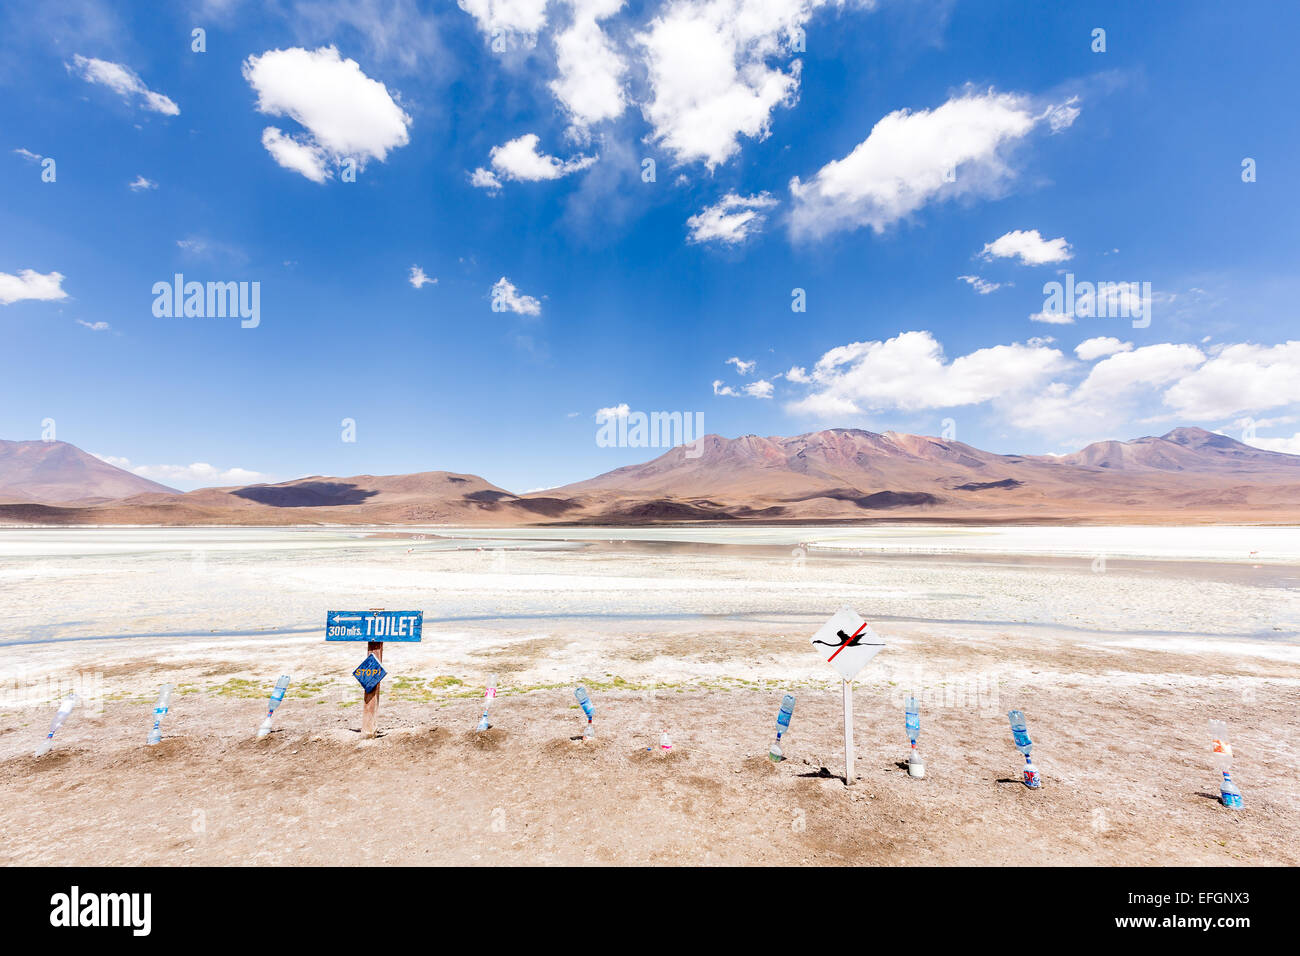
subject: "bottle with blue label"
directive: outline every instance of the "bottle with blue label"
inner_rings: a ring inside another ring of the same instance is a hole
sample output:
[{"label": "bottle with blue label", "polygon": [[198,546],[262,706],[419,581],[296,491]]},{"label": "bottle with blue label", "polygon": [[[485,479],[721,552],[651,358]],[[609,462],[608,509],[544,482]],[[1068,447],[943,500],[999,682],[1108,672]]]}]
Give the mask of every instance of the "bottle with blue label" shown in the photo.
[{"label": "bottle with blue label", "polygon": [[1214,763],[1222,778],[1220,785],[1222,805],[1231,809],[1241,809],[1243,805],[1241,793],[1231,777],[1231,766],[1233,759],[1233,750],[1227,739],[1226,722],[1212,719],[1209,723]]},{"label": "bottle with blue label", "polygon": [[66,720],[78,701],[76,693],[70,693],[61,703],[52,720],[47,736],[35,752],[35,757],[40,757],[51,751],[54,735]]},{"label": "bottle with blue label", "polygon": [[910,741],[911,750],[908,762],[908,772],[910,777],[919,779],[925,776],[925,765],[917,747],[919,738],[920,728],[919,702],[915,696],[909,695],[905,701],[905,728]]},{"label": "bottle with blue label", "polygon": [[147,739],[147,745],[154,745],[160,743],[162,738],[161,729],[161,719],[168,713],[170,699],[173,689],[173,684],[166,683],[161,686],[159,695],[154,710],[154,718],[152,728]]},{"label": "bottle with blue label", "polygon": [[784,735],[788,734],[795,704],[795,696],[787,693],[783,697],[776,719],[776,739],[769,750],[769,759],[774,762],[779,762],[784,758],[780,744]]},{"label": "bottle with blue label", "polygon": [[588,740],[594,739],[593,719],[594,715],[594,706],[585,687],[579,686],[574,690],[574,695],[582,709],[587,722],[584,728],[583,739]]},{"label": "bottle with blue label", "polygon": [[489,722],[489,712],[490,706],[496,695],[497,691],[497,678],[494,674],[490,679],[485,690],[484,705],[484,709],[479,722],[476,728],[477,731],[482,732],[488,730],[491,726]]},{"label": "bottle with blue label", "polygon": [[274,712],[282,702],[290,682],[290,675],[281,675],[278,679],[269,698],[268,711],[257,732],[257,738],[264,738],[271,732]]},{"label": "bottle with blue label", "polygon": [[1021,710],[1012,710],[1008,714],[1016,749],[1024,755],[1026,763],[1023,773],[1024,784],[1033,790],[1041,787],[1041,778],[1038,770],[1033,764],[1031,755],[1032,741],[1028,734],[1025,716]]}]

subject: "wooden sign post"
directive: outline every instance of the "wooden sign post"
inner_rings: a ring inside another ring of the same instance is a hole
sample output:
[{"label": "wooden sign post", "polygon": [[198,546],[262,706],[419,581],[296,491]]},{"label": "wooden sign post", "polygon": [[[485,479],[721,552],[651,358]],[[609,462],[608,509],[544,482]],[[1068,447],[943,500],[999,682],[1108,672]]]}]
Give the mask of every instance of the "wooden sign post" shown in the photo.
[{"label": "wooden sign post", "polygon": [[840,674],[842,681],[846,776],[846,786],[853,786],[855,755],[854,748],[852,702],[852,681],[865,665],[885,646],[863,618],[850,608],[844,607],[816,632],[811,641],[815,651],[827,661]]},{"label": "wooden sign post", "polygon": [[[363,738],[374,738],[376,731],[376,722],[380,687],[380,683],[375,683],[371,689],[365,691],[363,705],[361,733]],[[368,651],[381,665],[383,654],[383,641],[372,641],[367,644]]]},{"label": "wooden sign post", "polygon": [[373,738],[377,732],[377,715],[380,685],[386,673],[382,666],[383,648],[385,642],[420,642],[422,637],[422,611],[389,611],[382,609],[371,609],[367,611],[327,611],[326,641],[367,641],[368,658],[352,672],[364,690],[361,732],[363,738]]}]

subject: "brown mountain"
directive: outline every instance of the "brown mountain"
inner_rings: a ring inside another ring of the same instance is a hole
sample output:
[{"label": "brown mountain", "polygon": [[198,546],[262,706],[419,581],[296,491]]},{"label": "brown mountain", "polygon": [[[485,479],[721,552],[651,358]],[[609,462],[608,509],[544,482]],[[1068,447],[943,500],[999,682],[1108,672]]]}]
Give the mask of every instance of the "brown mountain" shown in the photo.
[{"label": "brown mountain", "polygon": [[678,446],[649,461],[549,491],[517,496],[474,475],[436,472],[392,476],[312,477],[286,482],[178,493],[153,491],[106,502],[78,502],[74,508],[29,500],[0,506],[0,521],[30,523],[263,524],[447,524],[451,525],[606,524],[706,521],[792,522],[890,520],[981,522],[1300,522],[1300,457],[1264,451],[1199,428],[1178,428],[1160,437],[1098,443],[1061,457],[994,454],[960,442],[925,436],[837,428],[793,437],[705,436],[697,449]]},{"label": "brown mountain", "polygon": [[1126,471],[1182,471],[1223,474],[1294,474],[1300,481],[1300,457],[1255,448],[1226,436],[1191,427],[1177,428],[1161,437],[1146,437],[1125,442],[1113,441],[1094,443],[1077,452],[1054,459],[1061,463]]},{"label": "brown mountain", "polygon": [[63,441],[0,441],[0,501],[18,501],[54,503],[107,501],[144,493],[175,494],[175,490],[114,466]]},{"label": "brown mountain", "polygon": [[688,519],[840,520],[905,517],[984,520],[1080,519],[1109,517],[1156,520],[1165,513],[1180,513],[1189,520],[1226,520],[1230,512],[1267,521],[1273,513],[1300,516],[1300,457],[1264,451],[1198,428],[1178,428],[1161,437],[1095,444],[1066,457],[999,455],[953,440],[889,432],[882,434],[853,429],[834,429],[791,437],[705,437],[698,448],[677,447],[644,464],[624,467],[544,494],[572,501],[585,519],[603,522]]},{"label": "brown mountain", "polygon": [[129,523],[176,525],[405,524],[522,524],[546,520],[563,513],[568,503],[548,500],[543,495],[524,500],[474,475],[443,472],[429,472],[394,476],[310,477],[274,484],[202,489],[187,493],[149,493],[82,507],[57,507],[33,504],[0,505],[0,521],[47,524]]}]

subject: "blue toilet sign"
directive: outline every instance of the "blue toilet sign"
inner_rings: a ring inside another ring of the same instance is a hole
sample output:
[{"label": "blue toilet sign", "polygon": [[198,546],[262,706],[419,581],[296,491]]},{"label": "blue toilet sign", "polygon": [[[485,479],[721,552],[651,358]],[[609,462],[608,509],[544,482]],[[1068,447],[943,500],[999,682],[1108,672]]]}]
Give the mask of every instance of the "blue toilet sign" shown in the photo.
[{"label": "blue toilet sign", "polygon": [[354,677],[367,693],[373,691],[380,683],[386,675],[386,672],[374,655],[370,654],[353,672]]},{"label": "blue toilet sign", "polygon": [[367,611],[327,611],[326,641],[409,642],[420,642],[422,635],[422,611],[400,611],[371,610]]}]

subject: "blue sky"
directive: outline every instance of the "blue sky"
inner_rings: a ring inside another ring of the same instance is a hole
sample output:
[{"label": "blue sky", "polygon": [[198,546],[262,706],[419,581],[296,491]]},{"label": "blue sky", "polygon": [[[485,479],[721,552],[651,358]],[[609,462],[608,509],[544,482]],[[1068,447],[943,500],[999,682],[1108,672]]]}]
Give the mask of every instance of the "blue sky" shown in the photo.
[{"label": "blue sky", "polygon": [[[175,487],[438,469],[471,472],[517,492],[556,485],[660,454],[660,449],[598,446],[598,410],[700,412],[708,433],[790,435],[832,425],[941,434],[1000,452],[1064,452],[1098,438],[1130,438],[1192,423],[1300,454],[1300,348],[1296,328],[1300,132],[1289,95],[1300,83],[1293,47],[1300,11],[1271,3],[1089,4],[820,0],[511,0],[114,4],[78,1],[54,5],[7,3],[0,15],[0,337],[6,359],[0,394],[0,437],[35,440],[51,418],[60,438]],[[259,283],[260,319],[155,316],[153,286],[179,273],[189,281]],[[1049,308],[1044,285],[1132,282],[1109,297],[1150,320],[1096,316],[1075,301]]]}]

